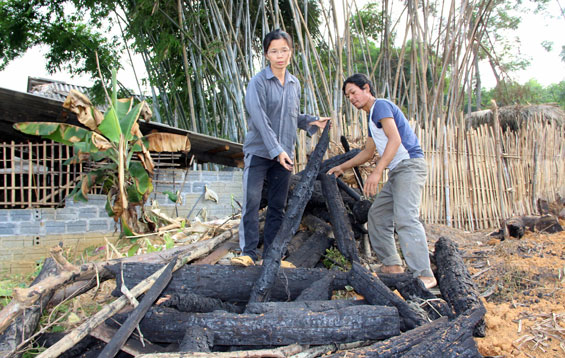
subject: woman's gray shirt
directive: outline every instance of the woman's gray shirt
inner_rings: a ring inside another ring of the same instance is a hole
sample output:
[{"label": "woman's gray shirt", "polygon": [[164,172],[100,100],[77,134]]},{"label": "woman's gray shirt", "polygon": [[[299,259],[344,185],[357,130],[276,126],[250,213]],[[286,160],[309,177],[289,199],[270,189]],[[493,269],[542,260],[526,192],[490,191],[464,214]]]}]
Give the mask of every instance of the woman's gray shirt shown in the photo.
[{"label": "woman's gray shirt", "polygon": [[270,67],[266,67],[252,78],[248,85],[245,100],[245,104],[248,115],[248,129],[243,148],[245,155],[250,154],[273,160],[284,150],[290,158],[294,158],[294,147],[296,140],[296,128],[307,130],[310,135],[317,132],[318,127],[308,124],[320,118],[318,117],[299,113],[301,87],[298,79],[287,70],[285,74],[285,82],[284,87],[274,75]]}]

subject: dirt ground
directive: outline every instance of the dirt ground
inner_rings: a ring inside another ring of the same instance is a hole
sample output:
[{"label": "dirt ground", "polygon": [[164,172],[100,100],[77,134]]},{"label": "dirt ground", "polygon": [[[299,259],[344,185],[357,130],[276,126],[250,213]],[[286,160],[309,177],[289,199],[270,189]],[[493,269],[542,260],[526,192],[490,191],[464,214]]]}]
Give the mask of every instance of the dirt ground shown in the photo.
[{"label": "dirt ground", "polygon": [[[440,236],[446,236],[457,242],[480,294],[484,299],[487,310],[486,318],[487,334],[485,338],[475,338],[481,353],[487,357],[514,357],[518,358],[535,357],[565,357],[565,232],[550,234],[544,234],[529,232],[521,239],[494,240],[489,236],[490,232],[467,233],[442,226],[426,226],[431,247]],[[562,219],[561,226],[565,224]]]}]

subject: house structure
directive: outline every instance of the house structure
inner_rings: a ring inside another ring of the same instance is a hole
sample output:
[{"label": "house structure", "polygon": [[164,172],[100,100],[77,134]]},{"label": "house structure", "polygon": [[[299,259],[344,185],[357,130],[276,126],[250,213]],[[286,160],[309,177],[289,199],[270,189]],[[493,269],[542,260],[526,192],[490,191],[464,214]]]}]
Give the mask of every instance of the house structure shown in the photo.
[{"label": "house structure", "polygon": [[[0,271],[19,272],[33,270],[39,261],[50,254],[48,249],[60,243],[68,249],[81,250],[87,247],[105,244],[105,240],[116,240],[120,229],[105,211],[106,196],[98,192],[90,194],[88,203],[76,203],[67,197],[79,180],[81,173],[89,171],[89,164],[64,164],[73,154],[73,148],[35,136],[26,135],[13,128],[14,123],[29,121],[61,122],[80,125],[74,114],[64,109],[62,105],[71,88],[84,92],[86,88],[70,85],[63,82],[29,77],[27,93],[0,88],[0,183]],[[172,217],[188,217],[192,219],[199,213],[209,219],[228,216],[238,210],[237,201],[241,202],[242,192],[241,184],[243,160],[242,144],[189,131],[154,122],[140,122],[140,131],[145,134],[155,131],[186,135],[192,144],[189,153],[151,153],[155,164],[155,171],[153,179],[154,191],[150,196],[148,204],[158,205],[164,213]],[[218,203],[202,200],[205,187],[218,194]],[[194,170],[202,166],[192,164],[215,163],[221,170]],[[181,200],[173,204],[163,192],[179,192]]]}]

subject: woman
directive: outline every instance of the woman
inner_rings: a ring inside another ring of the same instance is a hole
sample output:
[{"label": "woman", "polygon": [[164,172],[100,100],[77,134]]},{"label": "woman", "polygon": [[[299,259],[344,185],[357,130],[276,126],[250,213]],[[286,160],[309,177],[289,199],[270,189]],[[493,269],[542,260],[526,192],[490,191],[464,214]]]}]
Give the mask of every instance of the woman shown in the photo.
[{"label": "woman", "polygon": [[[267,179],[268,191],[268,206],[265,223],[263,252],[267,252],[280,227],[283,217],[293,163],[297,127],[306,130],[312,135],[320,128],[324,128],[329,117],[320,118],[299,113],[301,87],[299,81],[287,69],[292,56],[292,38],[285,32],[278,29],[267,34],[263,41],[264,54],[270,65],[250,79],[245,98],[245,104],[248,115],[248,130],[243,149],[244,153],[243,196],[242,218],[239,229],[239,240],[242,253],[231,260],[234,265],[247,266],[254,265],[258,258],[257,249],[259,242],[259,209],[264,180]],[[280,266],[293,267],[290,263],[282,261]]]}]

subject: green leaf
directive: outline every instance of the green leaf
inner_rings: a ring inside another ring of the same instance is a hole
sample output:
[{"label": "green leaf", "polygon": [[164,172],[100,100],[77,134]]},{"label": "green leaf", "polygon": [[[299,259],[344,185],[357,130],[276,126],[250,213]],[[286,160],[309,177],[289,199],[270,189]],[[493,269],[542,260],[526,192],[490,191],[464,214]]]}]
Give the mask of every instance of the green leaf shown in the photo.
[{"label": "green leaf", "polygon": [[133,137],[131,130],[133,126],[137,121],[141,112],[142,107],[144,102],[140,102],[142,103],[137,104],[133,109],[129,111],[125,117],[119,117],[120,124],[122,133],[124,134],[126,140],[130,141]]},{"label": "green leaf", "polygon": [[120,219],[122,229],[122,233],[126,236],[135,236],[135,235],[131,229],[123,219]]},{"label": "green leaf", "polygon": [[164,191],[163,194],[167,195],[167,196],[172,202],[176,203],[178,199],[178,190],[177,193],[174,193],[170,191]]},{"label": "green leaf", "polygon": [[120,124],[115,110],[112,106],[104,115],[104,120],[100,124],[98,128],[103,135],[107,138],[114,143],[119,143],[121,134],[122,134]]},{"label": "green leaf", "polygon": [[145,241],[146,241],[147,249],[147,253],[155,252],[160,251],[161,251],[161,249],[160,247],[156,247],[152,244],[150,240],[146,238]]},{"label": "green leaf", "polygon": [[168,233],[167,233],[163,236],[163,240],[165,241],[165,247],[166,249],[170,249],[174,247],[174,241]]},{"label": "green leaf", "polygon": [[139,249],[140,248],[139,244],[135,243],[132,247],[131,246],[127,253],[127,256],[130,257],[135,255]]},{"label": "green leaf", "polygon": [[109,196],[107,196],[106,204],[105,205],[105,209],[109,217],[114,217],[115,215],[111,202],[111,197]]},{"label": "green leaf", "polygon": [[116,108],[116,113],[118,117],[120,120],[126,116],[128,112],[132,109],[133,99],[134,98],[123,98],[117,100]]},{"label": "green leaf", "polygon": [[128,185],[126,189],[127,197],[128,202],[135,204],[140,203],[143,199],[143,195],[139,193],[135,186],[136,185]]},{"label": "green leaf", "polygon": [[143,166],[140,162],[135,161],[130,163],[129,170],[131,176],[134,181],[137,191],[141,194],[145,194],[150,187],[152,188],[151,178],[149,176],[147,172]]}]

